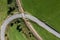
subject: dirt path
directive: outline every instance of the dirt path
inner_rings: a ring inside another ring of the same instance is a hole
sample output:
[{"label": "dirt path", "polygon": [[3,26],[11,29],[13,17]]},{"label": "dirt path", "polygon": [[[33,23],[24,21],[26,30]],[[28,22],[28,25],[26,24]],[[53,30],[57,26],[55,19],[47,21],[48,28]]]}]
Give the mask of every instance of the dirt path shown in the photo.
[{"label": "dirt path", "polygon": [[31,24],[28,19],[25,18],[24,11],[21,5],[21,0],[16,0],[18,6],[19,12],[23,13],[22,14],[22,18],[24,21],[26,25],[30,30],[36,38],[38,40],[42,40],[42,39],[36,31]]}]

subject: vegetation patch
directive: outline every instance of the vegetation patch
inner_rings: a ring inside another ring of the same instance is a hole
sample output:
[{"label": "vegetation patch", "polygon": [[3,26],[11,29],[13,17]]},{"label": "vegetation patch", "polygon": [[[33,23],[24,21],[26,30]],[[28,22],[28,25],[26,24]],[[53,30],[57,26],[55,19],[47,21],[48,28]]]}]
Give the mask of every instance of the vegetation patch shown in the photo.
[{"label": "vegetation patch", "polygon": [[[4,36],[7,37],[7,40],[9,37],[9,40],[36,40],[36,39],[28,28],[27,28],[22,19],[18,18],[20,19],[16,19],[11,22],[8,26],[6,32],[7,34]],[[6,36],[6,35],[7,35],[8,36]]]},{"label": "vegetation patch", "polygon": [[54,28],[58,31],[60,32],[60,28],[59,30],[60,26],[59,28],[60,24],[60,18],[59,20],[60,16],[59,17],[60,13],[60,0],[59,1],[57,0],[22,0],[22,5],[25,11],[27,11],[34,16],[38,18],[38,19],[43,21],[48,24]]}]

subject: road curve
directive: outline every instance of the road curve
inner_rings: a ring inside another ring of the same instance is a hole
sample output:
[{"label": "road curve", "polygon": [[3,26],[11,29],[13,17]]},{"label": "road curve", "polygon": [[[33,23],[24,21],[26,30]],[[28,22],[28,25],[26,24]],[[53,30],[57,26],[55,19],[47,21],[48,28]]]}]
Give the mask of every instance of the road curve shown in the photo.
[{"label": "road curve", "polygon": [[[57,37],[60,38],[60,33],[57,32],[45,24],[41,21],[39,20],[35,17],[31,15],[27,14],[25,14],[25,17],[37,23],[37,24],[45,29]],[[22,15],[20,14],[16,14],[10,17],[5,20],[1,27],[1,40],[2,40],[6,39],[4,37],[6,28],[9,23],[13,20],[17,18],[22,18]]]}]

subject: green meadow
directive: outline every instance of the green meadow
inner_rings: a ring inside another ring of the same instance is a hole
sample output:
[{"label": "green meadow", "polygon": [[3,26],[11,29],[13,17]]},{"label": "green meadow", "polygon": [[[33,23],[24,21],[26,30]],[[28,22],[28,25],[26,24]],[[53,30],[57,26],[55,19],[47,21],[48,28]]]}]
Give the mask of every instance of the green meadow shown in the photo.
[{"label": "green meadow", "polygon": [[[60,34],[60,0],[22,0],[22,5],[24,9],[25,12],[29,13],[34,16],[38,18],[38,19],[43,21],[49,25],[53,28],[56,29]],[[7,31],[7,36],[9,40],[35,40],[34,36],[31,34],[31,37],[29,36],[30,34],[28,34],[29,30],[25,25],[24,23],[22,24],[21,24],[23,29],[24,30],[20,32],[16,29],[16,28],[18,24],[13,23],[15,24],[12,26],[8,25],[7,29],[8,28],[6,31]],[[60,39],[56,37],[46,30],[41,27],[35,23],[31,21],[30,21],[33,26],[38,33],[43,39],[44,40],[60,40]],[[9,15],[7,13],[9,9],[8,8],[7,0],[0,0],[0,27],[4,21]],[[24,31],[26,34],[23,33],[23,31]],[[17,11],[16,9],[15,11]],[[23,22],[22,20],[21,22]],[[13,6],[13,3],[12,4]],[[25,31],[25,29],[26,29],[26,30]]]},{"label": "green meadow", "polygon": [[[49,25],[53,28],[56,29],[60,34],[60,15],[59,17],[60,13],[60,0],[22,0],[22,5],[25,11],[38,18],[38,19],[43,21]],[[56,37],[44,29],[38,25],[34,23],[33,24],[34,28],[36,29],[38,33],[42,36],[44,40],[60,40],[60,39]]]},{"label": "green meadow", "polygon": [[7,0],[0,0],[0,27],[3,21],[4,21],[7,16],[8,7],[7,6]]}]

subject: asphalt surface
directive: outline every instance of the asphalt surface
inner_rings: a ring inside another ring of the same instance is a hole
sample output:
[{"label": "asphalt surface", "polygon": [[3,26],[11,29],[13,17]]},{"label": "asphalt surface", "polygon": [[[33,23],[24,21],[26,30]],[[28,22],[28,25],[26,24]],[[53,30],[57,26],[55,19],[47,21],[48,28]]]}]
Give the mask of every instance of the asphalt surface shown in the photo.
[{"label": "asphalt surface", "polygon": [[[28,14],[25,14],[25,17],[37,23],[37,24],[45,29],[57,37],[60,38],[60,33],[57,32],[44,23],[36,18],[36,17],[33,16]],[[22,15],[20,14],[16,14],[6,19],[3,23],[1,27],[1,40],[5,40],[4,35],[5,35],[5,31],[8,24],[13,20],[17,18],[22,18]]]}]

